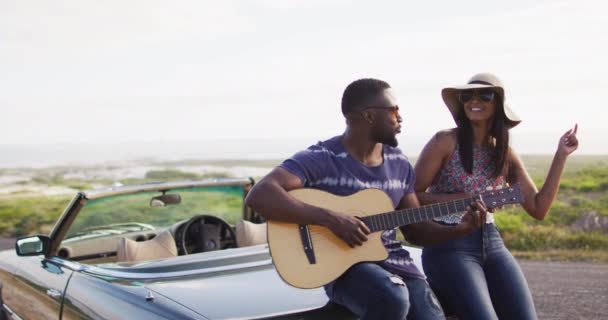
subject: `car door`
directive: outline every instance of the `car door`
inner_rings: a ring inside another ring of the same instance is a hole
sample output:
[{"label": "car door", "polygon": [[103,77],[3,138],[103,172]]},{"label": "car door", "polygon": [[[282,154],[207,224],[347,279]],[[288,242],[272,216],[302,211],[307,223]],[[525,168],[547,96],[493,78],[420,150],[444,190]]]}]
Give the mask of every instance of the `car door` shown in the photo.
[{"label": "car door", "polygon": [[18,268],[15,273],[15,280],[10,288],[10,292],[4,292],[4,298],[6,303],[18,317],[25,319],[59,319],[62,307],[63,297],[64,291],[73,272],[71,268],[66,268],[64,264],[60,264],[52,260],[39,256],[32,257],[19,257],[20,262]]}]

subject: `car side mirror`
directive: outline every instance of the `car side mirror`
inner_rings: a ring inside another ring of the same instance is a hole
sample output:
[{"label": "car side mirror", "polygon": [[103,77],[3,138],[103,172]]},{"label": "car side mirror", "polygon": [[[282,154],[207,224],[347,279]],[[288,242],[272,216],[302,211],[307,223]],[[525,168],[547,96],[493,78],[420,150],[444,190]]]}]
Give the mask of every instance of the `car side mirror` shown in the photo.
[{"label": "car side mirror", "polygon": [[15,249],[18,256],[32,256],[45,255],[48,251],[50,247],[50,237],[43,235],[35,235],[31,236],[19,237],[16,241]]}]

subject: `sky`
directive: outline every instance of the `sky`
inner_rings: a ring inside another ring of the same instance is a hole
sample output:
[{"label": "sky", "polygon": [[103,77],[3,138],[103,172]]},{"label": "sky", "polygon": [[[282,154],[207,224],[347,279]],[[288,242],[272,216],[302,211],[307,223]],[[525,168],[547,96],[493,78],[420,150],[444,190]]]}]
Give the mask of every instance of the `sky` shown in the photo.
[{"label": "sky", "polygon": [[283,157],[313,143],[341,133],[345,126],[340,110],[340,99],[346,84],[361,77],[381,78],[392,85],[404,117],[404,129],[399,137],[400,146],[407,155],[416,155],[436,131],[455,126],[439,94],[443,87],[465,83],[476,72],[493,72],[505,82],[507,101],[524,122],[512,130],[512,144],[519,153],[554,153],[559,136],[577,122],[579,126],[580,154],[607,154],[605,118],[608,114],[603,96],[608,88],[608,20],[604,15],[608,5],[601,1],[570,0],[560,1],[357,1],[331,0],[173,1],[141,0],[117,1],[69,0],[43,1],[2,0],[0,8],[0,150],[24,161],[38,150],[81,150],[103,161],[113,157],[137,157],[171,153],[176,157]]}]

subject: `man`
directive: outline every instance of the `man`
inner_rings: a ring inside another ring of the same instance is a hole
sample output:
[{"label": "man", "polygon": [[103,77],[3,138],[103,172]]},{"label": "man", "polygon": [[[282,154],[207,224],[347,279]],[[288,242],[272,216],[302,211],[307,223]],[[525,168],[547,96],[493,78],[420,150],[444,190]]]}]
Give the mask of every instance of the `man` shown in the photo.
[{"label": "man", "polygon": [[[246,204],[268,219],[300,224],[312,224],[326,227],[352,247],[360,245],[367,240],[368,228],[361,220],[347,214],[309,205],[290,196],[287,191],[304,187],[318,189],[337,195],[345,196],[370,187],[381,189],[388,194],[396,208],[418,207],[419,203],[414,192],[414,171],[407,159],[397,147],[396,135],[400,132],[402,120],[396,100],[388,83],[375,79],[359,79],[347,86],[342,96],[342,112],[346,119],[347,127],[343,134],[312,146],[296,154],[274,169],[251,190],[246,200]],[[331,300],[346,307],[363,319],[431,319],[443,319],[444,315],[433,296],[423,274],[417,269],[409,255],[396,238],[396,230],[383,231],[382,240],[389,253],[388,259],[378,263],[365,262],[355,265],[335,281],[324,287]],[[473,219],[467,219],[457,227],[466,234],[479,226]]]}]

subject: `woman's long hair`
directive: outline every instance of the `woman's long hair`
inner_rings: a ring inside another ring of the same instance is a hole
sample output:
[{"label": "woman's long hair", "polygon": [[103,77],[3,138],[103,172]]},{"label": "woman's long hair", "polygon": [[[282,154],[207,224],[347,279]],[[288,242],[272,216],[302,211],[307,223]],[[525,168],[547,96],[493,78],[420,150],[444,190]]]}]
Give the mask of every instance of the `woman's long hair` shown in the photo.
[{"label": "woman's long hair", "polygon": [[[496,107],[492,125],[486,138],[487,143],[492,150],[492,160],[495,165],[493,176],[495,178],[502,175],[508,178],[510,165],[509,160],[509,121],[504,113],[503,98],[497,94],[495,95],[500,98],[496,102]],[[473,164],[473,133],[471,123],[466,115],[463,104],[460,104],[460,110],[457,117],[457,141],[459,148],[460,159],[464,169],[468,174],[472,174]],[[495,144],[490,142],[495,140]]]}]

